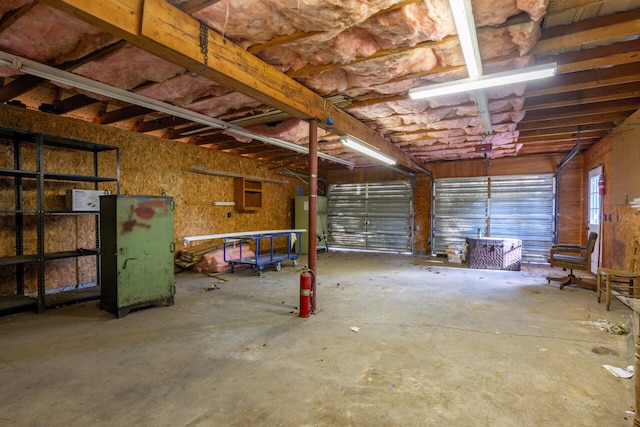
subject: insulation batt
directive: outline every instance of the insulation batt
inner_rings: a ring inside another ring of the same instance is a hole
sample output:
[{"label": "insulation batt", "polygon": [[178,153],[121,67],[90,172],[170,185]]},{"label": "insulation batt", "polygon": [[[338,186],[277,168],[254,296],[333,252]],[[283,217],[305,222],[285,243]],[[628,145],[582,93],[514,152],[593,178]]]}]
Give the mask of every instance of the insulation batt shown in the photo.
[{"label": "insulation batt", "polygon": [[[223,273],[231,271],[231,266],[226,262],[224,260],[225,253],[223,248],[219,248],[205,253],[202,260],[190,268],[195,271],[198,272]],[[240,259],[240,247],[227,247],[226,257],[231,260]],[[242,258],[255,257],[255,254],[248,245],[243,245],[242,252]],[[238,263],[237,269],[248,265]]]},{"label": "insulation batt", "polygon": [[[303,1],[295,0],[221,0],[199,11],[195,16],[205,21],[210,26],[228,38],[244,46],[264,43],[278,36],[292,34],[298,31],[305,32],[325,32],[328,22],[332,22],[332,26],[344,29],[363,22],[371,16],[394,5],[399,0],[307,0]],[[182,3],[174,0],[173,3]]]},{"label": "insulation batt", "polygon": [[73,71],[77,74],[118,87],[122,89],[130,90],[149,81],[158,82],[163,81],[184,73],[184,68],[157,57],[132,45],[126,45],[113,52],[82,65]]},{"label": "insulation batt", "polygon": [[[81,58],[96,50],[116,42],[118,39],[98,28],[50,7],[39,4],[30,9],[27,14],[0,33],[0,49],[21,56],[40,62],[55,65]],[[0,10],[16,5],[29,2],[7,2],[3,0]],[[32,34],[39,34],[33,38]]]},{"label": "insulation batt", "polygon": [[[309,124],[307,121],[299,119],[289,119],[280,123],[275,126],[261,125],[249,127],[248,130],[257,134],[269,137],[276,137],[298,144],[307,144],[309,141]],[[320,128],[318,128],[317,133],[318,138],[322,138],[327,132]]]},{"label": "insulation batt", "polygon": [[309,75],[299,78],[301,82],[315,91],[324,94],[340,91],[355,87],[365,87],[385,83],[394,75],[404,75],[428,71],[437,65],[437,60],[431,48],[418,48],[403,54],[398,54],[356,63],[336,69]]},{"label": "insulation batt", "polygon": [[248,108],[256,108],[263,104],[239,92],[233,92],[215,98],[207,99],[187,105],[187,108],[213,117],[217,117],[235,109]]},{"label": "insulation batt", "polygon": [[231,90],[205,78],[194,77],[188,74],[183,75],[155,84],[147,86],[137,91],[137,93],[148,97],[167,102],[180,106],[188,105],[198,99],[211,96],[217,97],[230,92]]}]

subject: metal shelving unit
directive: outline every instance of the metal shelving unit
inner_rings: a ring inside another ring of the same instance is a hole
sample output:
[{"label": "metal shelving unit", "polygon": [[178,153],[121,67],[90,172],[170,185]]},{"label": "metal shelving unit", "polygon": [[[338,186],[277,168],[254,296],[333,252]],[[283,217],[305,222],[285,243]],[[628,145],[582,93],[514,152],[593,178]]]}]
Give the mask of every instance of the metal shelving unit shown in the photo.
[{"label": "metal shelving unit", "polygon": [[[52,304],[48,304],[45,283],[46,261],[73,257],[96,256],[96,283],[99,287],[100,269],[99,211],[86,211],[51,209],[45,208],[45,189],[48,184],[55,181],[62,182],[92,183],[96,191],[102,183],[115,183],[117,195],[120,191],[119,180],[119,151],[118,147],[36,133],[0,128],[0,143],[13,145],[13,168],[0,168],[0,176],[14,181],[14,199],[15,209],[0,209],[0,215],[13,215],[15,220],[15,255],[0,256],[0,268],[15,266],[16,274],[16,290],[15,295],[0,297],[0,314],[17,310],[35,307],[38,312],[43,312],[48,306],[61,304],[65,299],[58,295],[50,297]],[[95,247],[52,252],[45,252],[45,217],[58,215],[95,215]],[[48,149],[57,149],[88,153],[93,158],[93,175],[79,175],[46,170],[45,165]],[[37,293],[35,298],[25,295],[25,264],[35,263],[37,272]],[[35,216],[36,240],[36,253],[25,253],[24,239],[27,226],[24,219]],[[100,153],[111,152],[115,154],[115,170],[113,176],[99,176],[99,161]],[[24,183],[35,183],[36,210],[24,209]],[[35,147],[35,171],[23,168],[23,148],[28,145]],[[67,301],[74,302],[89,299],[89,293],[83,291],[81,296],[71,296]],[[90,297],[96,299],[100,296],[98,290]]]}]

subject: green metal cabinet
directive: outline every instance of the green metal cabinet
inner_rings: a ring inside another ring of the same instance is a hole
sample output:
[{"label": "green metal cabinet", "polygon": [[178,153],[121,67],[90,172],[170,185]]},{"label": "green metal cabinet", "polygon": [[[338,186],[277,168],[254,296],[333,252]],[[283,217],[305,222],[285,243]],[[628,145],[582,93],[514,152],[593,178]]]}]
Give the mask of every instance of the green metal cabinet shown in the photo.
[{"label": "green metal cabinet", "polygon": [[174,203],[171,197],[110,195],[100,197],[101,283],[101,308],[115,314],[119,318],[125,316],[130,310],[153,305],[172,305],[175,293],[174,278],[174,258],[173,223]]}]

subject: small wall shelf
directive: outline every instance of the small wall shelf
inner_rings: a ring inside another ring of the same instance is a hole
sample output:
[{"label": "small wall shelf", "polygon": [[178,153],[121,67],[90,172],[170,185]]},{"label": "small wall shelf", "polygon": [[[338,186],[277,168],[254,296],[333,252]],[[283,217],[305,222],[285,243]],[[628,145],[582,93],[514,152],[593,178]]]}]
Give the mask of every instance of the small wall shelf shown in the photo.
[{"label": "small wall shelf", "polygon": [[235,209],[239,211],[255,211],[262,208],[262,181],[258,180],[239,177],[234,179],[234,191]]}]

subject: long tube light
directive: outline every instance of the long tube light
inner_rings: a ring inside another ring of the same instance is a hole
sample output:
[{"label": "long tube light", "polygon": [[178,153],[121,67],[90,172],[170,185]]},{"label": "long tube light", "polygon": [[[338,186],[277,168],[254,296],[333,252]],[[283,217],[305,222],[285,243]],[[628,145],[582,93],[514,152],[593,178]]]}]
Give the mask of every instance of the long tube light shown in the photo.
[{"label": "long tube light", "polygon": [[346,146],[367,155],[383,162],[390,165],[395,165],[396,160],[380,152],[368,147],[368,146],[352,137],[347,135],[340,136],[341,143]]},{"label": "long tube light", "polygon": [[[32,75],[108,97],[161,112],[226,131],[245,136],[273,145],[303,154],[309,154],[308,148],[280,139],[254,134],[238,126],[193,111],[122,89],[69,72],[52,67],[2,51],[0,51],[0,66],[14,69]],[[318,157],[353,168],[356,164],[318,151]]]},{"label": "long tube light", "polygon": [[[449,0],[459,40],[465,61],[466,67],[470,78],[476,78],[483,75],[482,61],[479,49],[475,21],[473,15],[471,0]],[[493,132],[491,116],[487,97],[483,89],[475,91],[475,98],[485,133],[489,134]]]},{"label": "long tube light", "polygon": [[477,78],[483,74],[482,65],[477,38],[475,23],[472,11],[471,0],[449,0],[459,40],[469,75],[470,78]]},{"label": "long tube light", "polygon": [[438,84],[415,88],[409,90],[409,96],[413,99],[421,99],[453,94],[470,91],[489,88],[539,79],[554,76],[557,69],[557,63],[551,63],[514,70],[485,75],[475,78],[468,78],[445,83]]}]

